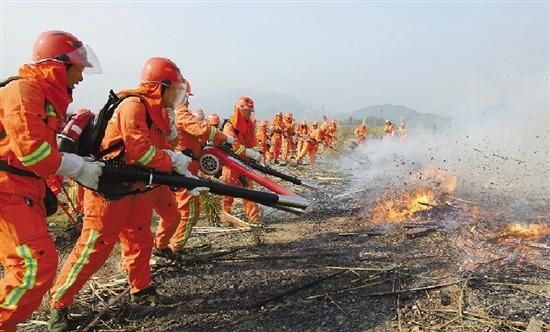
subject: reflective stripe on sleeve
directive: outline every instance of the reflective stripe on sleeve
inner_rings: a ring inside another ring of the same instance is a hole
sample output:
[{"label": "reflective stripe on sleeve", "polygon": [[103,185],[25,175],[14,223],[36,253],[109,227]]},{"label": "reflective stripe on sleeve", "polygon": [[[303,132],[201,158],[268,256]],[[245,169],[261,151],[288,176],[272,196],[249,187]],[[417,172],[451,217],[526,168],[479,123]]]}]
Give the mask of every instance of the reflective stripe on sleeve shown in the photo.
[{"label": "reflective stripe on sleeve", "polygon": [[246,148],[245,149],[244,145],[241,145],[235,152],[235,154],[239,155],[244,152]]},{"label": "reflective stripe on sleeve", "polygon": [[213,141],[215,137],[217,130],[215,127],[211,126],[210,129],[210,133],[208,139],[208,141]]},{"label": "reflective stripe on sleeve", "polygon": [[45,108],[45,112],[47,116],[50,116],[57,117],[57,114],[53,105],[48,102],[46,102]]},{"label": "reflective stripe on sleeve", "polygon": [[143,165],[147,165],[153,158],[156,152],[156,150],[155,146],[151,145],[150,147],[144,154],[141,158],[139,158],[137,162]]},{"label": "reflective stripe on sleeve", "polygon": [[52,151],[51,148],[50,144],[47,142],[43,142],[35,151],[30,154],[27,155],[22,157],[18,157],[18,158],[23,165],[28,167],[36,164],[44,159],[50,155]]}]

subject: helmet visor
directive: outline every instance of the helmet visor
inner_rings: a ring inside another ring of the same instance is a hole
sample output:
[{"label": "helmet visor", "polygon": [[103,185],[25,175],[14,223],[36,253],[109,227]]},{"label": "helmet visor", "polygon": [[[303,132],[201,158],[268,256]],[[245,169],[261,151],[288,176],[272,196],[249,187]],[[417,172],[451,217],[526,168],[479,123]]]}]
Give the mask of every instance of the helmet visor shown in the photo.
[{"label": "helmet visor", "polygon": [[99,61],[97,57],[91,47],[87,45],[83,45],[66,54],[68,58],[67,62],[73,64],[78,65],[84,67],[84,73],[89,74],[98,74],[102,73],[102,69]]},{"label": "helmet visor", "polygon": [[188,103],[189,94],[187,90],[187,82],[185,81],[183,82],[177,82],[168,87],[167,88],[167,89],[171,89],[174,94],[174,98],[172,103],[172,107],[176,109],[177,108]]}]

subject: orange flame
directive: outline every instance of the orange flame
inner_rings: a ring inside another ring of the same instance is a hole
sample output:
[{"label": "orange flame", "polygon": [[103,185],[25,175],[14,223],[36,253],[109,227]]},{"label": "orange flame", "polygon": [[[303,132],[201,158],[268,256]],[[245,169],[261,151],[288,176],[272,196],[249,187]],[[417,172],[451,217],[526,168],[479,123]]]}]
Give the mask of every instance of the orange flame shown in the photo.
[{"label": "orange flame", "polygon": [[456,189],[457,180],[456,176],[450,176],[446,174],[441,170],[433,166],[428,166],[417,172],[412,174],[412,185],[416,185],[415,189],[403,192],[393,191],[384,193],[375,205],[368,213],[372,222],[377,224],[386,223],[397,223],[409,220],[414,220],[418,218],[414,215],[418,212],[429,210],[437,206],[445,201],[448,194],[452,193]]},{"label": "orange flame", "polygon": [[531,224],[527,226],[523,224],[517,223],[507,225],[503,233],[508,236],[513,236],[521,238],[528,240],[537,240],[546,236],[550,236],[550,228],[548,225],[540,224]]},{"label": "orange flame", "polygon": [[388,193],[383,196],[370,212],[370,218],[375,223],[395,223],[415,219],[415,213],[432,209],[433,207],[439,205],[434,192],[428,189],[418,189],[420,190],[410,193]]}]

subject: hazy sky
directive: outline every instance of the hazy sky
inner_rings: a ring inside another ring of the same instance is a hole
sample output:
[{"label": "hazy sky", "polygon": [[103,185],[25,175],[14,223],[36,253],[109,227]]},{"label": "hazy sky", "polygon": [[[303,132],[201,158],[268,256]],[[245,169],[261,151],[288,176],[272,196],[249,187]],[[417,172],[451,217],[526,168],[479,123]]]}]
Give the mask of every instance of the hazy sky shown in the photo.
[{"label": "hazy sky", "polygon": [[0,73],[2,78],[14,74],[20,64],[30,61],[33,42],[41,30],[60,29],[73,33],[94,49],[103,67],[103,75],[88,76],[75,92],[75,106],[97,107],[102,104],[109,88],[119,89],[136,86],[143,62],[150,56],[164,56],[172,58],[190,81],[195,94],[206,96],[234,88],[250,88],[295,96],[305,104],[323,105],[330,110],[344,112],[379,103],[401,104],[423,112],[446,114],[467,107],[478,108],[489,107],[536,108],[548,112],[549,80],[550,6],[548,1],[532,2],[357,2],[182,2],[33,2],[1,0],[1,30]]}]

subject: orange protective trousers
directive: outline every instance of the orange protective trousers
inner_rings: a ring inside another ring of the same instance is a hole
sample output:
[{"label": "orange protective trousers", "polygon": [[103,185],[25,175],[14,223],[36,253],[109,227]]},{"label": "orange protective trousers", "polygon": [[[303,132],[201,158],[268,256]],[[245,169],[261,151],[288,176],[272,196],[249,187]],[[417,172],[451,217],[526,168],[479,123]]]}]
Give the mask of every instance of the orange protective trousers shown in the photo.
[{"label": "orange protective trousers", "polygon": [[270,153],[270,160],[275,161],[277,161],[281,152],[282,142],[282,138],[281,134],[273,134],[271,138],[272,146],[271,144]]},{"label": "orange protective trousers", "polygon": [[296,149],[296,153],[297,157],[297,159],[300,154],[304,144],[304,140],[303,139],[299,139],[297,143]]},{"label": "orange protective trousers", "polygon": [[318,148],[318,143],[316,143],[311,141],[307,141],[303,143],[302,149],[297,159],[299,161],[307,154],[309,155],[310,165],[314,165],[316,160],[316,156]]},{"label": "orange protective trousers", "polygon": [[16,324],[27,319],[41,303],[44,294],[49,290],[54,280],[58,262],[58,256],[53,240],[48,232],[44,206],[40,196],[35,199],[27,198],[15,194],[1,192],[0,197],[0,262],[4,268],[4,275],[0,282],[0,332],[16,332]]},{"label": "orange protective trousers", "polygon": [[170,239],[176,230],[181,217],[181,213],[178,209],[178,205],[175,193],[167,186],[159,186],[151,192],[152,199],[154,200],[154,211],[159,215],[160,219],[157,229],[154,244],[156,248],[163,249],[168,247]]},{"label": "orange protective trousers", "polygon": [[[245,213],[249,222],[252,223],[259,223],[260,217],[260,210],[257,203],[247,200],[243,200],[243,204]],[[244,187],[240,180],[239,182],[237,173],[229,168],[224,166],[222,170],[222,182],[229,185],[241,187]],[[223,205],[224,211],[228,213],[231,213],[232,206],[234,201],[234,197],[228,196],[224,197]],[[253,189],[253,182],[249,180],[245,188],[249,189]]]},{"label": "orange protective trousers", "polygon": [[85,214],[82,232],[60,273],[52,290],[51,307],[59,309],[64,308],[73,303],[73,298],[91,276],[105,263],[117,241],[120,241],[122,253],[122,265],[127,272],[132,294],[148,287],[151,281],[151,271],[149,263],[153,245],[153,238],[150,228],[154,200],[150,199],[150,192],[126,196],[118,200],[107,200],[95,192],[85,190],[84,197],[84,210]]},{"label": "orange protective trousers", "polygon": [[263,158],[264,161],[269,161],[270,159],[269,147],[266,142],[262,142],[259,144],[261,148],[261,151]]},{"label": "orange protective trousers", "polygon": [[282,154],[281,159],[286,161],[288,160],[294,155],[295,151],[295,145],[293,140],[292,137],[285,137],[284,139],[283,137],[282,148]]},{"label": "orange protective trousers", "polygon": [[155,244],[157,248],[165,248],[169,246],[174,252],[181,251],[189,239],[192,229],[198,221],[200,214],[200,196],[195,197],[189,194],[188,189],[182,188],[175,193],[175,199],[177,203],[178,217],[177,219],[171,219],[165,218],[161,219],[156,233]]}]

